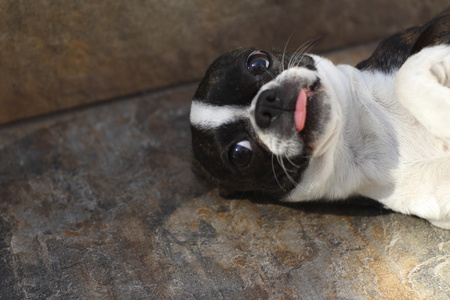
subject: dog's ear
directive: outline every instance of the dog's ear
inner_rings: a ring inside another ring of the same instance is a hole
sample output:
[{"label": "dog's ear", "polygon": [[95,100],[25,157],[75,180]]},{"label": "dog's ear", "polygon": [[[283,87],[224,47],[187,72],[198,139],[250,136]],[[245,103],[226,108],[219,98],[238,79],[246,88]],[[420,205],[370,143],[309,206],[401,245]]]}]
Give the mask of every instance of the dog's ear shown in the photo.
[{"label": "dog's ear", "polygon": [[242,192],[232,191],[217,186],[211,179],[201,166],[199,162],[197,160],[193,159],[192,161],[191,168],[192,171],[196,177],[200,182],[206,189],[211,190],[218,187],[219,194],[219,196],[225,199],[231,200],[232,199],[240,199],[244,198],[244,194],[246,194]]},{"label": "dog's ear", "polygon": [[202,178],[206,178],[205,172],[204,172],[199,163],[196,159],[192,159],[191,166],[191,171],[198,177]]},{"label": "dog's ear", "polygon": [[196,177],[201,183],[204,186],[208,189],[212,189],[216,186],[211,179],[206,173],[199,163],[196,159],[193,159],[191,163],[191,170]]},{"label": "dog's ear", "polygon": [[219,189],[218,187],[220,197],[221,197],[228,200],[245,199],[249,199],[251,200],[256,194],[256,192],[252,191],[236,191],[227,189],[223,189],[225,188],[219,186]]},{"label": "dog's ear", "polygon": [[226,190],[222,188],[219,187],[219,193],[220,197],[224,198],[225,199],[231,200],[232,199],[240,199],[244,197],[244,193],[243,192],[239,192]]}]

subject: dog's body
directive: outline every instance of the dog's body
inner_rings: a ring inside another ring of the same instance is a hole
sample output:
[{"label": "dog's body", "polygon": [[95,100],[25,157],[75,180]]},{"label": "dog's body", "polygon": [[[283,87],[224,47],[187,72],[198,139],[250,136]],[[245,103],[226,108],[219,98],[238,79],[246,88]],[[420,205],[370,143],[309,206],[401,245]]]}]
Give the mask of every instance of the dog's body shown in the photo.
[{"label": "dog's body", "polygon": [[238,49],[222,55],[209,68],[194,97],[191,109],[191,125],[195,164],[221,188],[231,192],[258,191],[270,194],[285,201],[306,201],[320,199],[334,200],[359,195],[373,198],[392,210],[425,218],[437,226],[450,230],[450,10],[446,10],[438,17],[421,27],[413,28],[384,40],[371,57],[354,67],[343,65],[335,66],[329,61],[318,56],[301,53],[290,54],[279,51],[259,51],[255,49]]}]

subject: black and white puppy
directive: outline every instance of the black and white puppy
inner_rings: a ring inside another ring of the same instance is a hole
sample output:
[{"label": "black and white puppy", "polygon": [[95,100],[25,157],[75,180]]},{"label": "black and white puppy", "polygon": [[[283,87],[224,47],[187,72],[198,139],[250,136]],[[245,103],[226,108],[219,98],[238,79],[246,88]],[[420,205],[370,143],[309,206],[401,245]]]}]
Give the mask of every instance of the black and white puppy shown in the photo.
[{"label": "black and white puppy", "polygon": [[423,26],[411,28],[382,41],[371,57],[354,67],[347,65],[335,65],[325,58],[300,52],[291,53],[253,49],[238,49],[224,54],[212,63],[193,97],[190,116],[194,162],[202,172],[222,189],[229,192],[254,191],[270,194],[284,201],[296,202],[319,199],[332,200],[358,195],[373,198],[392,210],[425,218],[437,226],[450,230],[450,8]]}]

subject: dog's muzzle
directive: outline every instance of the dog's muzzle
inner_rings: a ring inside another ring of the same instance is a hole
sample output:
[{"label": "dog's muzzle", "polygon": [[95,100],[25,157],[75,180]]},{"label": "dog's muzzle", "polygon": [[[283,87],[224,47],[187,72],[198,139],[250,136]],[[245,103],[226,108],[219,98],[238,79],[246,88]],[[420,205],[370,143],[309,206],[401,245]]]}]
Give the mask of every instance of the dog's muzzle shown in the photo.
[{"label": "dog's muzzle", "polygon": [[269,127],[278,120],[280,116],[283,111],[283,102],[280,96],[280,92],[275,89],[270,89],[261,93],[258,98],[255,109],[255,122],[258,127],[262,129],[265,129]]},{"label": "dog's muzzle", "polygon": [[305,86],[299,89],[297,84],[273,88],[264,91],[258,96],[254,113],[255,122],[258,127],[263,130],[273,126],[277,126],[281,119],[283,114],[288,114],[294,117],[297,131],[302,131],[306,118],[306,105],[311,96],[313,96],[319,87],[321,82],[317,79],[311,86]]}]

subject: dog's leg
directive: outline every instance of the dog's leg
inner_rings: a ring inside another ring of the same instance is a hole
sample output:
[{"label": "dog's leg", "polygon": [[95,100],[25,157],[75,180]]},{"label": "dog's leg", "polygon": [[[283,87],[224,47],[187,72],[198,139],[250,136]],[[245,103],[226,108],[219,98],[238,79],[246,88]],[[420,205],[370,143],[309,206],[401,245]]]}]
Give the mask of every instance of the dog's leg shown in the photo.
[{"label": "dog's leg", "polygon": [[418,53],[410,57],[401,68],[396,76],[395,85],[395,93],[400,103],[428,130],[435,136],[446,141],[450,141],[450,45],[441,45],[423,49]]}]

